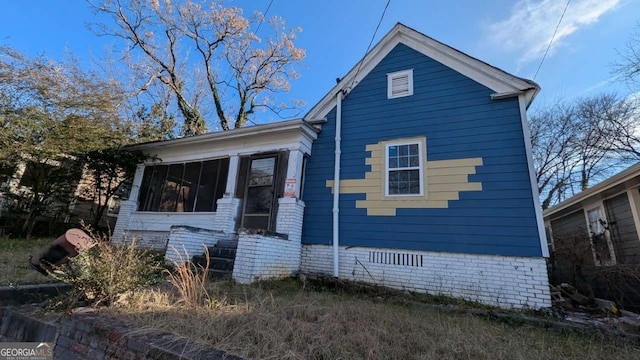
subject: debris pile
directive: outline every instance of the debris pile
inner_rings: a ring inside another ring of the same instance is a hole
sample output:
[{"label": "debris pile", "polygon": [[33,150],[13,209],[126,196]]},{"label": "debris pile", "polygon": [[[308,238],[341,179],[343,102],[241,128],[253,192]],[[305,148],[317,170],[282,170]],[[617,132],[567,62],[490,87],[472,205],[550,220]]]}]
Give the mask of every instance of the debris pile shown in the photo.
[{"label": "debris pile", "polygon": [[551,295],[554,308],[564,313],[565,320],[576,323],[594,326],[600,328],[612,331],[620,331],[627,334],[640,335],[640,315],[627,311],[619,309],[615,302],[597,298],[590,298],[580,293],[576,288],[566,282],[556,286],[551,285]]}]

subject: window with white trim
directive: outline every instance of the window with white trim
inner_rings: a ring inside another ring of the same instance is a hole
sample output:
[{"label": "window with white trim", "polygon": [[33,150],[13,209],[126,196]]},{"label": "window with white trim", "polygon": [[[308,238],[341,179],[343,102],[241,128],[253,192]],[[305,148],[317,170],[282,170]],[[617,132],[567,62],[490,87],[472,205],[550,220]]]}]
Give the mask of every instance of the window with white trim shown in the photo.
[{"label": "window with white trim", "polygon": [[423,175],[422,142],[409,142],[407,143],[395,143],[386,145],[386,178],[385,191],[387,196],[421,196],[423,193]]},{"label": "window with white trim", "polygon": [[387,74],[388,80],[388,99],[396,98],[413,95],[413,68],[408,70],[404,70]]},{"label": "window with white trim", "polygon": [[614,265],[616,262],[614,249],[604,212],[601,203],[597,206],[586,210],[586,217],[589,225],[591,245],[596,265],[600,266],[607,265]]}]

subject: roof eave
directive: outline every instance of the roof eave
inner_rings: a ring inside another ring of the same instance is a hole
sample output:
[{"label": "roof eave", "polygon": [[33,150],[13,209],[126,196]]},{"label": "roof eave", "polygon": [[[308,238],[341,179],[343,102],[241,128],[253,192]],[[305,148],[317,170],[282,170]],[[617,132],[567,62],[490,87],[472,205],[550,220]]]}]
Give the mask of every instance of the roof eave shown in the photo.
[{"label": "roof eave", "polygon": [[229,140],[255,136],[270,133],[283,132],[298,129],[306,136],[312,140],[316,139],[317,135],[320,131],[316,126],[303,119],[295,119],[286,121],[252,126],[220,132],[216,132],[176,139],[150,142],[132,145],[125,147],[129,150],[144,150],[161,147],[171,147],[175,146],[199,144],[204,142]]},{"label": "roof eave", "polygon": [[600,193],[621,184],[634,178],[640,176],[640,162],[634,165],[608,179],[601,182],[588,189],[587,189],[556,205],[543,211],[543,217],[549,217],[580,202]]}]

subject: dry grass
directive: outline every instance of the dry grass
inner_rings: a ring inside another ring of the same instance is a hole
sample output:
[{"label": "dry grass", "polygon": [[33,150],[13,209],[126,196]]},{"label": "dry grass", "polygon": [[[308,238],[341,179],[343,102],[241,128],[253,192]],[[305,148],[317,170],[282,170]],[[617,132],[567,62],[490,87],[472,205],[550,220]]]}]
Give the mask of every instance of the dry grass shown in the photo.
[{"label": "dry grass", "polygon": [[131,294],[126,304],[105,311],[143,328],[161,330],[185,336],[193,340],[246,357],[264,359],[600,359],[604,358],[627,359],[640,359],[640,349],[628,344],[613,344],[604,337],[544,329],[524,324],[510,325],[469,315],[445,313],[432,308],[378,296],[357,296],[328,292],[317,292],[294,280],[249,286],[234,285],[227,282],[210,283],[208,288],[210,297],[204,306],[194,308],[175,305],[178,297],[167,288]]},{"label": "dry grass", "polygon": [[33,252],[50,243],[54,239],[48,238],[42,238],[26,240],[24,239],[14,239],[0,238],[0,285],[6,286],[7,285],[33,284],[46,283],[55,281],[53,278],[47,277],[28,267],[28,263],[29,257]]},{"label": "dry grass", "polygon": [[207,284],[208,271],[203,270],[208,269],[210,264],[210,258],[208,249],[205,245],[204,249],[206,258],[206,266],[200,268],[191,262],[186,249],[183,249],[183,253],[176,252],[179,257],[179,261],[173,261],[173,269],[169,269],[165,270],[169,284],[171,284],[179,294],[178,304],[194,307],[203,305],[210,300],[206,286]]}]

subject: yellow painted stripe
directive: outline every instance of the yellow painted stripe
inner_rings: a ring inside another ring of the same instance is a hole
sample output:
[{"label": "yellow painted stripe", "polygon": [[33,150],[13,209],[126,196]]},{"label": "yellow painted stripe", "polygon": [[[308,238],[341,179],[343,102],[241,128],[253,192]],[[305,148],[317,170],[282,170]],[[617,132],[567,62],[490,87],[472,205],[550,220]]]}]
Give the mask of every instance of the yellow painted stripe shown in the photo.
[{"label": "yellow painted stripe", "polygon": [[429,176],[428,174],[428,183],[429,185],[438,184],[445,184],[468,183],[468,177],[465,173],[465,175],[457,175],[435,176]]},{"label": "yellow painted stripe", "polygon": [[437,168],[428,168],[427,172],[427,176],[436,176],[451,175],[474,174],[476,173],[475,167],[462,166],[462,167]]},{"label": "yellow painted stripe", "polygon": [[395,216],[396,214],[396,209],[367,209],[367,215],[370,216]]},{"label": "yellow painted stripe", "polygon": [[447,184],[429,184],[429,191],[432,192],[456,191],[482,191],[482,184],[478,182],[471,183],[467,183]]},{"label": "yellow painted stripe", "polygon": [[356,208],[378,209],[399,208],[448,208],[448,201],[444,200],[434,200],[412,201],[404,201],[388,200],[356,200]]},{"label": "yellow painted stripe", "polygon": [[478,166],[482,165],[482,158],[467,158],[463,159],[442,160],[434,161],[427,161],[427,169],[442,168],[458,167],[469,166]]}]

